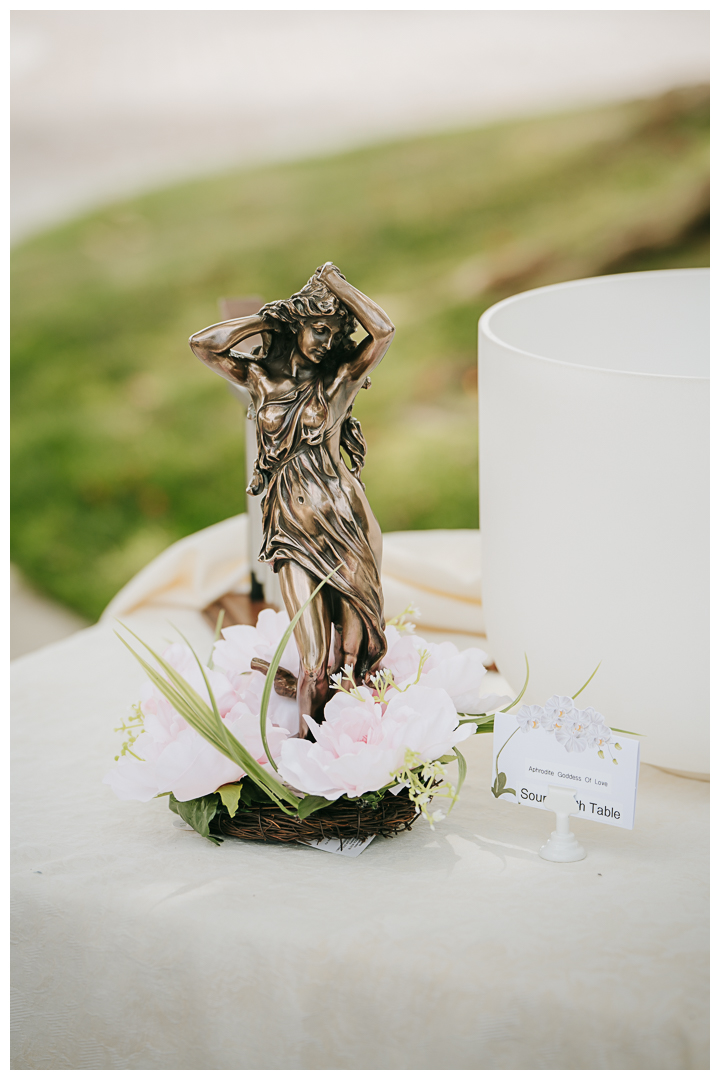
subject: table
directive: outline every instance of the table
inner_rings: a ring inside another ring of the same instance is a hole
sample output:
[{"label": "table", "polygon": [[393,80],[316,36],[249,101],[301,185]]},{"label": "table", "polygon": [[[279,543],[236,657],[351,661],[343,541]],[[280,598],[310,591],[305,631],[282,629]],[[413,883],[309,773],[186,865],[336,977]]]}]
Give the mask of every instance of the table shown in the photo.
[{"label": "table", "polygon": [[[355,860],[310,849],[228,841],[219,848],[175,828],[165,799],[145,804],[121,802],[100,782],[119,746],[113,727],[137,697],[140,670],[105,622],[14,662],[13,1067],[17,1069],[571,1069],[707,1069],[707,819],[708,785],[642,765],[636,823],[632,833],[577,819],[572,827],[589,853],[584,863],[548,864],[536,856],[553,820],[542,812],[495,801],[489,793],[491,737],[479,735],[465,743],[470,773],[458,805],[434,831],[422,824],[391,840],[377,839]],[[171,619],[205,655],[212,633],[196,610],[144,606],[126,620],[153,644],[160,644]]]},{"label": "table", "polygon": [[[584,862],[565,866],[545,863],[535,853],[548,834],[548,814],[495,802],[489,794],[490,746],[485,734],[466,744],[470,772],[459,803],[434,832],[422,824],[391,840],[378,839],[356,860],[298,847],[285,849],[231,841],[217,849],[197,835],[177,831],[163,799],[143,805],[118,801],[100,781],[119,744],[112,723],[133,699],[139,681],[135,663],[106,626],[97,626],[15,662],[13,1067],[18,1069],[421,1068],[707,1068],[707,785],[642,766],[636,829],[632,833],[579,820],[573,826],[589,854]],[[200,618],[187,613],[181,624],[196,647],[209,645],[210,632]]]}]

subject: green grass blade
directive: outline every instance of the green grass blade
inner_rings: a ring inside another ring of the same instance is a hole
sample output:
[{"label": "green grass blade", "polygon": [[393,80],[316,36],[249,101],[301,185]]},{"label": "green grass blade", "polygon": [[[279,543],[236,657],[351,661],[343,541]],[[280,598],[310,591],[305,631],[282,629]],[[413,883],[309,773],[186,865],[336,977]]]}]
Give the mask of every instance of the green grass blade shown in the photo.
[{"label": "green grass blade", "polygon": [[215,737],[223,745],[218,745],[218,749],[239,766],[267,793],[280,808],[284,810],[281,800],[285,799],[295,807],[300,804],[298,798],[293,795],[278,781],[268,774],[244,746],[236,738],[224,723],[219,713],[213,690],[200,660],[192,646],[184,634],[175,627],[173,627],[189,648],[197,663],[206,686],[211,703]]},{"label": "green grass blade", "polygon": [[340,563],[322,579],[311,595],[291,620],[275,652],[267,672],[265,684],[261,701],[260,716],[260,726],[261,736],[266,755],[270,764],[277,772],[277,766],[270,751],[266,734],[267,716],[271,692],[274,684],[274,678],[279,666],[282,655],[299,620],[309,605],[323,587],[344,563]]},{"label": "green grass blade", "polygon": [[514,701],[499,711],[503,713],[507,712],[517,704],[518,704],[524,695],[528,685],[530,672],[527,654],[524,654],[526,663],[526,677],[525,682],[521,691]]},{"label": "green grass blade", "polygon": [[572,696],[572,700],[575,700],[589,684],[599,669],[601,665],[602,661],[600,661],[595,669],[591,675],[587,680],[576,693]]},{"label": "green grass blade", "polygon": [[232,734],[222,720],[212,688],[203,666],[197,654],[188,640],[183,633],[173,626],[173,628],[180,636],[190,650],[197,663],[206,687],[212,708],[218,737],[222,739],[229,747],[228,737]]},{"label": "green grass blade", "polygon": [[[211,703],[218,738],[222,739],[227,749],[223,752],[232,760],[239,764],[272,799],[283,809],[280,799],[287,798],[296,808],[299,804],[299,800],[288,792],[286,788],[267,773],[227,727],[222,721],[213,691],[205,671],[197,654],[183,633],[173,626],[173,628],[183,639],[195,658],[206,686]],[[277,773],[275,763],[269,758],[271,764]]]},{"label": "green grass blade", "polygon": [[[138,660],[152,681],[191,727],[219,751],[231,760],[256,782],[280,808],[287,812],[280,800],[285,800],[295,809],[301,801],[276,779],[266,772],[223,723],[216,708],[213,712],[200,696],[180,674],[168,664],[133,632],[129,631],[168,672],[170,681],[164,679],[118,634],[119,638]],[[190,646],[199,664],[199,660]],[[208,689],[212,699],[212,690]]]},{"label": "green grass blade", "polygon": [[[220,718],[211,689],[205,680],[214,707],[212,712],[204,700],[184,678],[137,635],[133,634],[144,647],[162,666],[169,678],[165,680],[156,672],[131,649],[127,642],[123,642],[140,661],[154,683],[194,729],[234,762],[244,768],[244,762],[238,759],[237,753],[227,752],[231,747],[225,734],[230,734]],[[244,761],[252,756],[235,741],[242,751]],[[199,665],[204,678],[202,666],[193,649],[185,640]]]},{"label": "green grass blade", "polygon": [[213,657],[214,647],[220,637],[225,614],[225,610],[221,608],[217,617],[214,633],[213,642],[207,664],[207,666],[210,670],[214,670],[214,664]]},{"label": "green grass blade", "polygon": [[121,626],[137,640],[158,663],[175,686],[201,710],[207,709],[207,705],[197,691],[161,656],[157,653],[133,631],[119,620]]},{"label": "green grass blade", "polygon": [[494,715],[489,718],[482,724],[478,724],[476,730],[475,734],[488,733],[493,733],[494,729]]},{"label": "green grass blade", "polygon": [[149,664],[116,632],[119,639],[138,661],[152,682],[167,698],[170,703],[183,717],[192,726],[209,741],[216,745],[212,727],[207,725],[207,716],[196,709],[193,703],[187,701],[185,697],[180,693]]}]

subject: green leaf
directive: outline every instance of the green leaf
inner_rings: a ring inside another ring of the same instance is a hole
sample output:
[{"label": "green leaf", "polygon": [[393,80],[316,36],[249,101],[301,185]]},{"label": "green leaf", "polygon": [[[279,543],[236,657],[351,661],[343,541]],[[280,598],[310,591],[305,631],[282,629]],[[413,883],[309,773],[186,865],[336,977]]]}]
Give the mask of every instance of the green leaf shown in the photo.
[{"label": "green leaf", "polygon": [[476,734],[487,733],[494,733],[494,717],[487,721],[483,724],[478,724],[476,731]]},{"label": "green leaf", "polygon": [[273,801],[269,796],[264,788],[259,787],[249,776],[243,777],[240,802],[243,806],[251,808],[261,806],[274,805]]},{"label": "green leaf", "polygon": [[195,799],[182,802],[178,800],[170,793],[169,802],[170,809],[177,814],[199,834],[217,844],[221,843],[223,839],[211,835],[209,827],[219,808],[219,800],[216,793]]},{"label": "green leaf", "polygon": [[483,721],[483,716],[475,717],[467,716],[460,719],[458,724],[463,724],[472,723],[476,724],[476,730],[475,734],[488,733],[493,733],[494,729],[494,714],[493,714]]},{"label": "green leaf", "polygon": [[500,772],[491,786],[491,791],[495,798],[497,799],[505,793],[516,795],[515,789],[505,787],[506,781],[506,774]]},{"label": "green leaf", "polygon": [[309,605],[323,587],[343,564],[339,563],[333,570],[322,579],[311,595],[291,620],[278,646],[267,671],[260,709],[260,731],[264,749],[269,763],[277,772],[277,766],[270,751],[266,734],[267,716],[271,692],[282,655],[299,620]]},{"label": "green leaf", "polygon": [[213,659],[214,647],[219,638],[220,638],[225,615],[225,609],[221,608],[218,614],[214,634],[213,642],[207,664],[207,666],[210,670],[214,670],[214,663]]},{"label": "green leaf", "polygon": [[467,714],[460,714],[459,724],[474,723],[478,725],[478,731],[484,726],[480,721],[493,724],[494,714],[479,714],[475,715]]},{"label": "green leaf", "polygon": [[359,805],[374,808],[382,801],[389,787],[386,787],[376,792],[365,792],[361,797],[354,799],[346,795],[341,796],[342,800],[350,802],[354,802]]},{"label": "green leaf", "polygon": [[315,812],[328,806],[332,805],[335,800],[328,800],[321,796],[309,795],[302,799],[298,808],[298,816],[302,821]]},{"label": "green leaf", "polygon": [[646,737],[643,733],[636,733],[622,729],[611,727],[611,730],[619,733],[626,734],[639,738]]},{"label": "green leaf", "polygon": [[222,802],[232,819],[237,811],[243,784],[242,786],[242,780],[238,782],[225,784],[216,790],[216,794],[219,794]]},{"label": "green leaf", "polygon": [[455,798],[453,802],[458,798],[467,774],[467,764],[466,760],[457,747],[452,747],[457,757],[458,767],[458,781]]}]

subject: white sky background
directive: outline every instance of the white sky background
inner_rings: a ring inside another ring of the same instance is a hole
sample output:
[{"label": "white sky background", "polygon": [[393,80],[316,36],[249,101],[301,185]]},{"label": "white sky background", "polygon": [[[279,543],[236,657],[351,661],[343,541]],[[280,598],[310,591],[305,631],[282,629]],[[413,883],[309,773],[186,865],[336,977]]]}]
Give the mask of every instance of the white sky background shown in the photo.
[{"label": "white sky background", "polygon": [[118,197],[229,166],[302,156],[363,144],[387,137],[650,94],[709,78],[709,12],[699,11],[14,11],[11,16],[12,130],[12,234],[16,239]]}]

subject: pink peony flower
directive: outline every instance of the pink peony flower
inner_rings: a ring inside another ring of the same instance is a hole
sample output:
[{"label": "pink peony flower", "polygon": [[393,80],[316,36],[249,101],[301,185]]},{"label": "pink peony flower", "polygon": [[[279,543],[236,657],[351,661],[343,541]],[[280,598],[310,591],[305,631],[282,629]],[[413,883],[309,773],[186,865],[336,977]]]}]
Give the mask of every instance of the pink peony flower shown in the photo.
[{"label": "pink peony flower", "polygon": [[[154,685],[147,680],[141,700],[145,730],[132,746],[133,756],[124,756],[104,778],[119,798],[147,801],[161,793],[171,791],[179,801],[186,801],[211,793],[224,784],[239,780],[245,774],[241,768],[210,744],[183,719]],[[268,765],[260,734],[259,721],[259,703],[265,677],[255,672],[236,688],[223,673],[205,668],[223,722],[260,764]],[[209,694],[196,660],[186,645],[172,645],[162,655],[197,691],[209,705]],[[290,734],[289,730],[273,723],[269,714],[268,740],[273,756],[279,753],[281,744]]]},{"label": "pink peony flower", "polygon": [[472,723],[459,725],[459,719],[453,701],[444,689],[428,687],[420,684],[392,697],[383,716],[384,725],[391,733],[392,742],[400,750],[400,757],[396,769],[404,763],[405,750],[409,749],[418,755],[420,761],[425,763],[451,753],[453,746],[474,734],[476,727]]},{"label": "pink peony flower", "polygon": [[[216,642],[213,653],[213,664],[227,673],[230,678],[251,671],[250,664],[254,657],[271,662],[290,621],[286,611],[276,612],[265,608],[259,615],[256,626],[236,625],[222,630],[222,638]],[[294,637],[292,635],[281,657],[280,665],[291,671],[295,675],[299,675],[299,656]]]},{"label": "pink peony flower", "polygon": [[283,779],[298,790],[332,799],[344,794],[354,797],[382,788],[389,784],[394,773],[404,765],[407,750],[413,751],[424,764],[453,751],[452,747],[473,733],[476,727],[471,724],[458,726],[458,716],[452,701],[446,691],[440,688],[414,686],[402,693],[396,693],[383,709],[367,688],[360,688],[360,698],[339,691],[326,706],[324,723],[319,725],[306,715],[306,720],[316,740],[314,744],[306,740],[288,739],[281,746],[278,768]]},{"label": "pink peony flower", "polygon": [[151,801],[159,792],[154,768],[147,761],[139,761],[129,757],[122,757],[103,779],[103,783],[109,784],[116,796],[123,800]]},{"label": "pink peony flower", "polygon": [[154,766],[154,774],[157,786],[156,794],[170,790],[179,801],[187,801],[211,793],[221,786],[241,779],[244,774],[242,769],[218,751],[194,730],[189,729],[164,748]]},{"label": "pink peony flower", "polygon": [[414,679],[417,675],[420,659],[420,653],[425,649],[429,651],[430,645],[417,635],[411,634],[402,634],[393,626],[386,626],[385,633],[388,648],[384,658],[380,663],[379,668],[389,668],[399,685],[408,679]]},{"label": "pink peony flower", "polygon": [[[512,698],[507,695],[490,694],[479,698],[477,705],[477,712],[481,714],[488,715],[496,712],[512,702]],[[475,715],[475,709],[467,710]]]},{"label": "pink peony flower", "polygon": [[451,642],[429,643],[416,634],[400,634],[394,626],[387,626],[386,631],[388,650],[380,665],[391,670],[398,685],[404,688],[416,682],[422,652],[430,653],[423,666],[418,685],[444,689],[450,696],[458,712],[482,713],[490,707],[508,703],[510,698],[498,698],[494,695],[484,700],[486,706],[481,708],[479,689],[486,672],[484,663],[489,657],[478,648],[469,648],[461,651]]},{"label": "pink peony flower", "polygon": [[280,775],[290,785],[301,791],[333,800],[344,794],[357,797],[367,792],[380,789],[388,783],[395,765],[396,755],[392,749],[384,745],[352,744],[340,758],[323,745],[294,738],[283,744],[279,766]]},{"label": "pink peony flower", "polygon": [[[273,688],[271,692],[268,709],[268,722],[277,726],[286,728],[292,734],[298,734],[299,720],[297,702],[295,698],[286,698],[276,694]],[[238,677],[232,677],[238,700],[243,702],[247,705],[250,712],[255,714],[259,721],[261,702],[265,684],[265,677],[261,672],[254,672]]]},{"label": "pink peony flower", "polygon": [[[163,657],[197,692],[209,706],[210,700],[205,680],[194,655],[186,644],[175,643],[165,650]],[[238,700],[238,696],[231,682],[222,672],[209,669],[203,665],[203,671],[211,686],[220,715],[224,716]]]},{"label": "pink peony flower", "polygon": [[369,688],[359,689],[360,699],[338,691],[325,708],[325,723],[318,725],[310,716],[305,718],[316,740],[314,744],[306,740],[287,739],[281,747],[278,771],[285,781],[301,791],[334,799],[345,793],[355,796],[384,787],[389,781],[397,755],[393,747],[387,743],[382,707],[373,698]]},{"label": "pink peony flower", "polygon": [[[261,699],[266,679],[260,672],[253,672],[250,665],[254,657],[270,662],[290,621],[286,612],[275,612],[266,608],[258,616],[257,626],[237,625],[222,630],[222,638],[216,642],[213,653],[214,668],[223,672],[241,699],[246,701],[259,717]],[[296,734],[299,727],[299,718],[296,700],[282,697],[272,689],[268,711],[268,722],[287,728],[291,734]],[[300,667],[299,656],[294,637],[292,635],[282,655],[280,665],[298,676]]]}]

